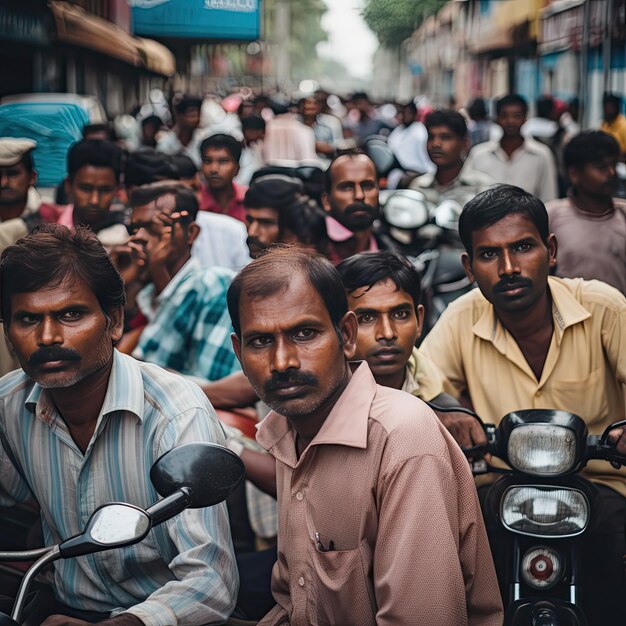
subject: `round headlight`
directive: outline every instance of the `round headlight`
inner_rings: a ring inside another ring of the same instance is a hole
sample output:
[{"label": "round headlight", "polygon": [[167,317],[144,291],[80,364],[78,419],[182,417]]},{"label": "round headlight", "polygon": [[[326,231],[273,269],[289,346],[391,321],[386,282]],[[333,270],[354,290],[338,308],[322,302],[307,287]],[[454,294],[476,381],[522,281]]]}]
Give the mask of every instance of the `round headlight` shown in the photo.
[{"label": "round headlight", "polygon": [[522,560],[521,572],[523,580],[530,586],[537,589],[547,589],[557,582],[562,572],[562,563],[558,553],[547,547],[538,547],[530,550],[525,554]]},{"label": "round headlight", "polygon": [[515,486],[506,490],[503,496],[501,504],[501,519],[504,526],[511,531],[521,534],[533,536],[552,537],[575,536],[582,533],[587,527],[590,516],[589,502],[583,492],[577,490],[563,487],[539,486]]},{"label": "round headlight", "polygon": [[429,212],[427,203],[424,195],[419,192],[410,190],[402,190],[391,195],[387,200],[383,208],[384,215],[387,222],[392,226],[404,229],[415,229],[423,226],[429,221]]},{"label": "round headlight", "polygon": [[520,425],[512,430],[508,439],[507,452],[510,465],[517,470],[529,474],[540,476],[557,476],[567,473],[572,470],[576,463],[577,457],[576,435],[571,429],[552,424],[535,423]]}]

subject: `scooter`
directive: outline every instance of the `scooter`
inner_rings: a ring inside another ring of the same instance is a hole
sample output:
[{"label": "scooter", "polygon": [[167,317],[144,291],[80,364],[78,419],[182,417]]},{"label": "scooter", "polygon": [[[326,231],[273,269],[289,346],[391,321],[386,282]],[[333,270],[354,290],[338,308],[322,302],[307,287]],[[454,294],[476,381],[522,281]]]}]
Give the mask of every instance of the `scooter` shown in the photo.
[{"label": "scooter", "polygon": [[579,575],[584,564],[580,563],[577,538],[584,534],[593,518],[593,484],[578,474],[591,459],[607,460],[616,468],[626,464],[626,456],[620,455],[608,440],[608,431],[626,425],[626,420],[611,425],[601,436],[589,435],[584,421],[575,414],[557,410],[532,409],[512,412],[505,416],[498,425],[484,425],[489,444],[464,450],[469,459],[488,453],[504,461],[509,468],[494,467],[481,460],[473,463],[473,474],[499,473],[503,475],[488,490],[484,507],[485,518],[488,526],[504,529],[505,544],[496,548],[506,552],[507,558],[503,589],[505,604],[505,626],[539,625],[544,626],[586,626],[585,610],[590,610],[580,604]]},{"label": "scooter", "polygon": [[33,550],[16,552],[0,552],[0,562],[35,561],[23,577],[10,616],[0,613],[0,626],[20,626],[29,591],[36,576],[48,565],[60,559],[66,559],[124,547],[141,542],[148,534],[152,528],[172,518],[187,508],[200,508],[212,506],[221,502],[244,481],[245,470],[241,459],[225,447],[215,444],[198,442],[180,445],[162,455],[151,468],[150,477],[155,489],[163,498],[145,510],[132,504],[117,502],[104,504],[93,512],[83,532],[56,545]]}]

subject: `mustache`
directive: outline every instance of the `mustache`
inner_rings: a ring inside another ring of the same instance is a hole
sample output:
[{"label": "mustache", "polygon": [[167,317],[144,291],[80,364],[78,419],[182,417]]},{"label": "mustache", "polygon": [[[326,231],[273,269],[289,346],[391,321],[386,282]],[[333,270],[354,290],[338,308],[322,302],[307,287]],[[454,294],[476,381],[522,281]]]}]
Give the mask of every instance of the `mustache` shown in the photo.
[{"label": "mustache", "polygon": [[28,359],[28,364],[31,366],[37,366],[48,362],[57,361],[77,361],[81,360],[80,354],[74,350],[54,346],[49,348],[41,348],[32,353]]},{"label": "mustache", "polygon": [[250,236],[248,236],[246,240],[246,244],[249,246],[257,247],[263,249],[267,248],[269,246],[267,246],[261,242],[258,238]]},{"label": "mustache", "polygon": [[493,290],[497,292],[502,292],[512,288],[524,287],[528,287],[532,286],[532,282],[527,279],[519,277],[514,278],[503,279],[494,286]]},{"label": "mustache", "polygon": [[344,211],[344,214],[351,215],[357,212],[366,212],[372,215],[378,215],[378,208],[374,206],[361,201],[357,201],[347,206]]},{"label": "mustache", "polygon": [[316,376],[307,373],[295,371],[289,371],[285,372],[274,372],[271,377],[264,385],[264,390],[266,394],[270,394],[278,389],[282,387],[308,385],[312,386],[318,384],[318,380]]}]

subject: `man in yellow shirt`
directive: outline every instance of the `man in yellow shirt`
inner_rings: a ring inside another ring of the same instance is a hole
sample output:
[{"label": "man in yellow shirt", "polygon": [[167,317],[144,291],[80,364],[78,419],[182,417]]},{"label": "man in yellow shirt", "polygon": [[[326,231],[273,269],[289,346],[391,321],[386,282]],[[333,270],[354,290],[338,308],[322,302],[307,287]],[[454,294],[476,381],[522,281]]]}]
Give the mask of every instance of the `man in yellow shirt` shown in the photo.
[{"label": "man in yellow shirt", "polygon": [[[466,394],[479,415],[487,422],[498,422],[503,415],[516,409],[549,408],[566,410],[582,416],[592,434],[602,433],[607,425],[626,417],[626,299],[619,291],[601,282],[548,277],[556,262],[557,240],[549,231],[548,216],[542,201],[516,187],[502,184],[479,195],[465,206],[458,227],[466,251],[463,260],[467,274],[480,287],[451,304],[424,342],[419,352],[432,359],[444,375],[446,390],[455,395]],[[596,483],[599,495],[593,507],[596,521],[582,541],[584,570],[583,592],[593,599],[593,624],[613,624],[626,586],[624,559],[626,552],[626,469],[614,470],[605,462],[590,462],[584,473]],[[615,431],[613,438],[621,452],[626,452],[626,432]]]},{"label": "man in yellow shirt", "polygon": [[615,94],[605,93],[603,97],[603,123],[599,129],[613,136],[619,142],[621,153],[622,160],[626,154],[626,117],[621,113],[622,105],[621,97]]}]

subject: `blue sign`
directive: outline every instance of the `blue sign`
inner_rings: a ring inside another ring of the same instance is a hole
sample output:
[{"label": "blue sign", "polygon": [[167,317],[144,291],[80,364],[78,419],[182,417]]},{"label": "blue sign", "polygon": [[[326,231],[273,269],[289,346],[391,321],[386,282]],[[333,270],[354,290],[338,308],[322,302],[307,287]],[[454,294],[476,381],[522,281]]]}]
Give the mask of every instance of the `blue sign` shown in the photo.
[{"label": "blue sign", "polygon": [[132,7],[134,34],[141,36],[180,38],[200,40],[254,40],[260,37],[260,0],[127,0]]}]

